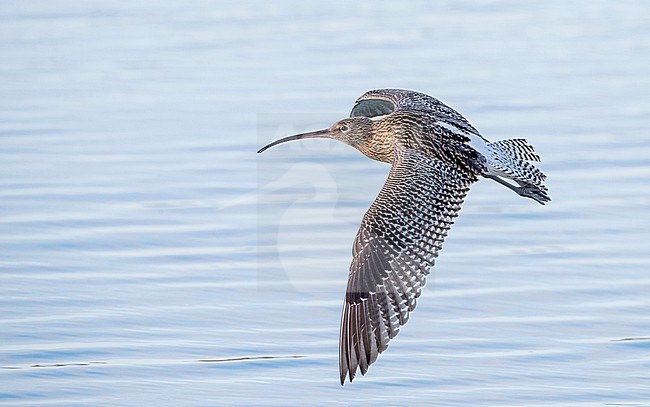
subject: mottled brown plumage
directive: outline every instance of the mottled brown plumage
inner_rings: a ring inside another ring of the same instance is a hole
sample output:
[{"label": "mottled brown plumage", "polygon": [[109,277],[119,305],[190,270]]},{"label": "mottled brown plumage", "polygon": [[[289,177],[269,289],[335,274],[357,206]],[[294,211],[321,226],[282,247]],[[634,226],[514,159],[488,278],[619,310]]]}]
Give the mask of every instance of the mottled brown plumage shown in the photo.
[{"label": "mottled brown plumage", "polygon": [[348,376],[351,382],[359,368],[363,375],[409,318],[445,238],[459,211],[470,186],[482,176],[497,181],[522,196],[531,198],[543,204],[550,200],[544,183],[545,175],[530,162],[540,160],[524,139],[505,140],[489,143],[461,114],[434,98],[417,92],[394,89],[381,89],[367,92],[357,100],[349,118],[341,120],[328,129],[284,138],[262,148],[259,152],[282,142],[307,138],[332,138],[353,146],[370,158],[392,164],[389,176],[378,196],[365,215],[355,240],[341,322],[339,349],[340,380],[342,385]]}]

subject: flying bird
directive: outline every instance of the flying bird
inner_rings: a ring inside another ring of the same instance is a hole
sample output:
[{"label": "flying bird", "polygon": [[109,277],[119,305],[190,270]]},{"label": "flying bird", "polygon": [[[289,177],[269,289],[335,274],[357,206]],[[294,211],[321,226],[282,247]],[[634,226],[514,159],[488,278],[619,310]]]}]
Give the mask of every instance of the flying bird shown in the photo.
[{"label": "flying bird", "polygon": [[481,177],[493,180],[522,196],[544,204],[550,200],[544,181],[546,177],[533,163],[541,160],[525,139],[511,139],[489,142],[459,113],[436,98],[414,91],[395,89],[380,89],[366,92],[356,102],[349,117],[337,122],[328,129],[290,136],[275,141],[260,149],[258,154],[275,145],[289,141],[311,138],[328,138],[338,140],[355,148],[368,157],[392,165],[389,175],[379,194],[364,216],[355,239],[340,327],[339,354],[340,381],[343,386],[347,376],[351,382],[359,368],[363,376],[409,318],[445,238],[472,184]]}]

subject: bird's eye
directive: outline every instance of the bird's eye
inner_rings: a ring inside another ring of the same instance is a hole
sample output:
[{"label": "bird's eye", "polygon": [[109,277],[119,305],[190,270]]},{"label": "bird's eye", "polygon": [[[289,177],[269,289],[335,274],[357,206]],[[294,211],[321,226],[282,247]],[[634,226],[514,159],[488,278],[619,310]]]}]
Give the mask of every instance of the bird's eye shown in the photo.
[{"label": "bird's eye", "polygon": [[345,132],[349,131],[349,127],[346,125],[341,125],[339,128],[339,129],[341,132]]}]

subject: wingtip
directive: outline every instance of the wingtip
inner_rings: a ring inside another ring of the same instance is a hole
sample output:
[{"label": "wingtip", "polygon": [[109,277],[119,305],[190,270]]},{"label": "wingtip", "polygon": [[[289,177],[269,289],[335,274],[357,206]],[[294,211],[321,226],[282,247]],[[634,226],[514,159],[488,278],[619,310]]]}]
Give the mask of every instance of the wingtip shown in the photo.
[{"label": "wingtip", "polygon": [[344,369],[340,371],[340,382],[342,386],[346,384],[346,379],[349,379],[349,382],[352,383],[355,377],[356,373],[351,370],[347,369]]},{"label": "wingtip", "polygon": [[342,386],[344,385],[347,377],[348,371],[345,367],[346,366],[341,365],[340,368],[340,382]]},{"label": "wingtip", "polygon": [[341,372],[340,378],[340,382],[341,386],[344,386],[346,382],[346,378],[347,380],[349,377],[350,384],[354,379],[355,375],[350,371],[343,371],[345,372]]}]

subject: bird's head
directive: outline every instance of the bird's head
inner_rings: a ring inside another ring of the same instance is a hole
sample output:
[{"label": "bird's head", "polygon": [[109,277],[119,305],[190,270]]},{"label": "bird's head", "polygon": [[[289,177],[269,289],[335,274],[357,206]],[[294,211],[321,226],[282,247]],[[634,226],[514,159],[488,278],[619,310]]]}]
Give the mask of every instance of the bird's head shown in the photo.
[{"label": "bird's head", "polygon": [[338,140],[358,149],[361,149],[364,144],[370,141],[372,137],[372,120],[366,117],[353,117],[341,120],[337,122],[328,129],[321,130],[289,136],[275,141],[260,149],[257,153],[261,153],[273,146],[290,141],[311,138],[328,138]]}]

